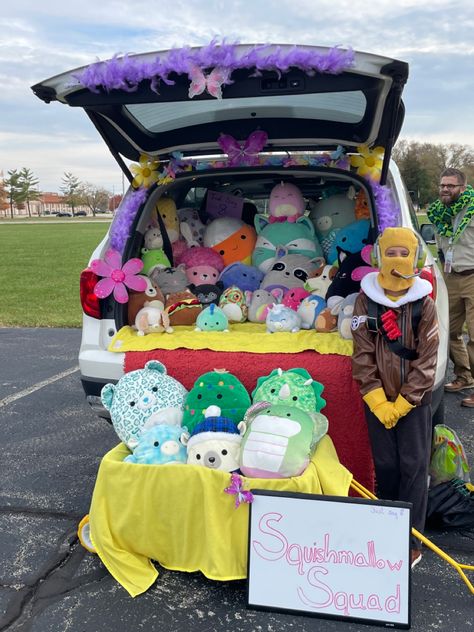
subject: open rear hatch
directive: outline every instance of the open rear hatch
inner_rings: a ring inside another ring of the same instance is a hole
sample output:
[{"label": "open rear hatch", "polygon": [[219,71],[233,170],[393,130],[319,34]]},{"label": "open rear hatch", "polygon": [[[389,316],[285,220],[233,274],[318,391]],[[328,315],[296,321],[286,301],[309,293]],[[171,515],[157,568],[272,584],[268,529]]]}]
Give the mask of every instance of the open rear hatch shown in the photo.
[{"label": "open rear hatch", "polygon": [[[408,66],[405,62],[371,54],[318,47],[223,45],[211,45],[207,47],[166,51],[129,56],[97,63],[56,76],[32,86],[33,93],[46,102],[59,101],[73,107],[83,107],[128,178],[133,179],[123,159],[137,161],[141,153],[165,159],[177,150],[188,155],[208,155],[221,153],[217,140],[221,133],[229,134],[242,142],[258,127],[268,134],[267,151],[313,151],[333,149],[340,145],[350,151],[361,145],[370,147],[381,146],[385,149],[381,183],[385,183],[391,151],[403,123],[404,107],[401,97],[408,75]],[[190,97],[190,85],[198,94]],[[220,91],[223,98],[210,96]]]}]

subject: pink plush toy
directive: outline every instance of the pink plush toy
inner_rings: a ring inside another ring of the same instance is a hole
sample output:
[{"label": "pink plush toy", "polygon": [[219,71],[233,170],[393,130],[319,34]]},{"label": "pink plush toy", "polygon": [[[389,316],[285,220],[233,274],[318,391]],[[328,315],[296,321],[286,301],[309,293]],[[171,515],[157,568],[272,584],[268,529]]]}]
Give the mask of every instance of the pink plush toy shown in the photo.
[{"label": "pink plush toy", "polygon": [[220,273],[224,268],[224,262],[221,256],[211,248],[203,247],[195,247],[186,251],[180,258],[180,262],[186,266],[186,276],[189,282],[197,286],[205,284],[216,284]]},{"label": "pink plush toy", "polygon": [[270,194],[269,205],[269,223],[288,221],[293,223],[304,214],[306,204],[299,188],[293,184],[281,182],[273,188]]},{"label": "pink plush toy", "polygon": [[288,290],[284,295],[282,302],[282,304],[296,311],[297,311],[300,304],[306,297],[310,295],[308,291],[303,288],[299,287],[295,287]]}]

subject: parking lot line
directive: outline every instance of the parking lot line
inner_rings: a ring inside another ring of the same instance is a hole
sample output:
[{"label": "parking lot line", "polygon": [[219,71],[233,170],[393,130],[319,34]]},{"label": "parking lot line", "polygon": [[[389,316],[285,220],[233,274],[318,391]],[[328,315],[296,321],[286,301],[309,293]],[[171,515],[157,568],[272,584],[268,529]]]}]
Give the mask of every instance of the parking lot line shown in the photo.
[{"label": "parking lot line", "polygon": [[32,393],[46,386],[72,374],[79,371],[79,366],[75,366],[62,372],[55,375],[47,379],[37,383],[25,389],[14,394],[8,396],[0,400],[0,408],[7,405]]}]

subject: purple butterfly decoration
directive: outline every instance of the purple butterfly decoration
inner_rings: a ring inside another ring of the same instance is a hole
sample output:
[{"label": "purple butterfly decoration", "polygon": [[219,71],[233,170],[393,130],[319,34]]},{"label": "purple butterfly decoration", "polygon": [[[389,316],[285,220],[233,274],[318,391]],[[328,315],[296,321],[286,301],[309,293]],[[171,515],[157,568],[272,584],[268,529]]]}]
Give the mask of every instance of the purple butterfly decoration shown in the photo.
[{"label": "purple butterfly decoration", "polygon": [[239,507],[241,503],[252,503],[254,498],[253,495],[250,491],[244,489],[242,479],[238,474],[232,472],[231,477],[231,485],[223,490],[224,492],[230,494],[235,495],[235,508]]},{"label": "purple butterfly decoration", "polygon": [[217,141],[223,152],[227,154],[228,158],[228,166],[254,166],[259,164],[259,153],[267,143],[268,135],[266,132],[259,130],[252,132],[244,143],[240,143],[233,136],[226,134],[221,134]]}]

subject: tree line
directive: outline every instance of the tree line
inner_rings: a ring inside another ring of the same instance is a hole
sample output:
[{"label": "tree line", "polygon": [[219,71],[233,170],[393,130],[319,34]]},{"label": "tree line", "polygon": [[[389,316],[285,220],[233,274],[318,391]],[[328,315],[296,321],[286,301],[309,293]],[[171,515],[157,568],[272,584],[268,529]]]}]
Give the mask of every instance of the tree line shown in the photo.
[{"label": "tree line", "polygon": [[[453,143],[449,144],[436,144],[405,140],[397,141],[392,153],[407,187],[415,203],[421,208],[438,198],[438,182],[441,171],[447,167],[455,167],[465,172],[469,183],[474,184],[474,151],[471,146]],[[8,207],[13,218],[13,207],[22,208],[26,207],[31,217],[30,202],[41,198],[41,193],[38,188],[39,181],[30,169],[24,167],[19,170],[15,169],[8,171],[8,177],[0,181],[0,210],[5,211]],[[73,215],[78,206],[87,206],[95,216],[96,211],[108,211],[111,194],[105,189],[86,182],[82,182],[70,172],[64,172],[60,188],[65,201],[69,206]]]},{"label": "tree line", "polygon": [[[14,208],[22,209],[26,207],[29,216],[31,217],[31,202],[40,199],[43,193],[38,188],[39,180],[29,168],[9,170],[6,178],[0,179],[0,210],[4,211],[9,208],[11,217],[14,217]],[[72,172],[64,172],[60,188],[64,201],[69,207],[74,217],[77,207],[84,206],[89,208],[94,216],[98,212],[108,211],[111,193],[106,189],[87,182],[81,182]]]}]

